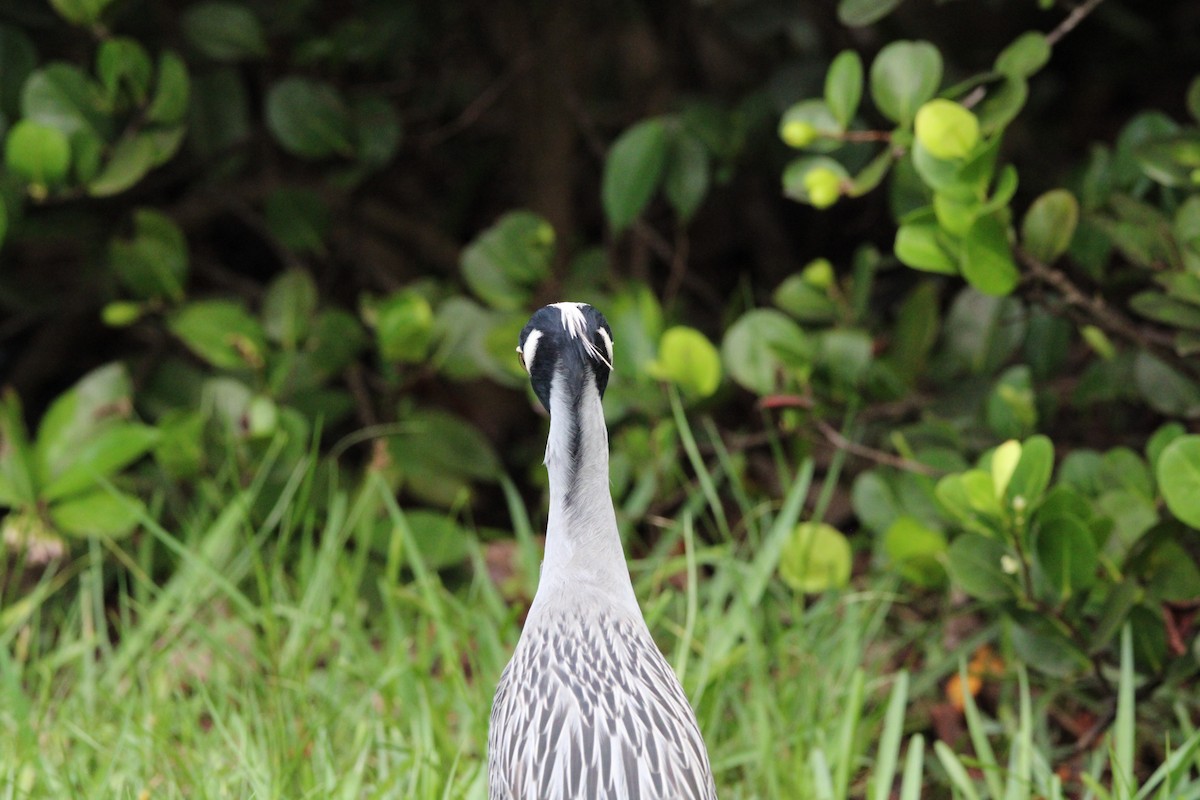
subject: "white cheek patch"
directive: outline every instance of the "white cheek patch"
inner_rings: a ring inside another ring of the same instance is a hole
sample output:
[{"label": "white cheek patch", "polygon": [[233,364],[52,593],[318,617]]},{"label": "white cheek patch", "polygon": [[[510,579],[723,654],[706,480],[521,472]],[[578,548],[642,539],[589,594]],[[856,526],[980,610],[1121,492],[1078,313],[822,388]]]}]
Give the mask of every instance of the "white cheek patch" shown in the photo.
[{"label": "white cheek patch", "polygon": [[602,327],[597,329],[597,332],[603,341],[607,355],[605,362],[611,371],[612,370],[614,357],[613,342],[607,330]]},{"label": "white cheek patch", "polygon": [[536,353],[538,344],[542,335],[542,331],[534,329],[528,335],[522,348],[519,349],[522,355],[523,365],[528,373],[532,372],[533,363]]}]

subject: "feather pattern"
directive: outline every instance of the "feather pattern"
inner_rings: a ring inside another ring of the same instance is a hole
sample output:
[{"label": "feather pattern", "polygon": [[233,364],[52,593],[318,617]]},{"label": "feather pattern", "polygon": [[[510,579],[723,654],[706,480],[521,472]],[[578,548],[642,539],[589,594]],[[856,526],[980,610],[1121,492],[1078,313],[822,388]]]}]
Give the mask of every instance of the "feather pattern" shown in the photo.
[{"label": "feather pattern", "polygon": [[641,620],[599,612],[584,618],[576,607],[571,613],[549,613],[529,622],[511,662],[502,675],[493,706],[489,739],[489,800],[573,800],[579,798],[610,798],[614,800],[715,800],[716,793],[702,736],[680,684]]}]

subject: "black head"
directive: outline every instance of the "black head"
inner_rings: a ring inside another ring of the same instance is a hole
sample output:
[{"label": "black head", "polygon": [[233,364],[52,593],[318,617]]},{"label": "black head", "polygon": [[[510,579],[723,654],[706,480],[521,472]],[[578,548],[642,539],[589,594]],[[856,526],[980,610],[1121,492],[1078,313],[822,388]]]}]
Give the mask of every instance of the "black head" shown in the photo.
[{"label": "black head", "polygon": [[599,393],[603,397],[612,368],[613,342],[611,330],[603,315],[593,307],[583,303],[563,302],[545,306],[534,313],[520,334],[517,352],[530,378],[532,386],[543,407],[549,412],[551,384],[556,372],[561,374],[570,386],[580,386],[585,379],[593,379]]}]

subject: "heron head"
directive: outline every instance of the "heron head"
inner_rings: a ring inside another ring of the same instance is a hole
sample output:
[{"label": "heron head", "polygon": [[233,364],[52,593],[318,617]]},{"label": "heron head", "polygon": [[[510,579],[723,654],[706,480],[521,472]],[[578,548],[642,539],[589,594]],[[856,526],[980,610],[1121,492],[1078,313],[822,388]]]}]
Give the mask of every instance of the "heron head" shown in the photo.
[{"label": "heron head", "polygon": [[559,375],[566,386],[582,386],[586,380],[593,380],[600,396],[604,394],[613,365],[613,342],[611,330],[602,313],[586,303],[561,302],[545,306],[534,313],[520,334],[517,349],[522,364],[530,376],[532,386],[543,407],[550,411],[550,395],[555,376]]}]

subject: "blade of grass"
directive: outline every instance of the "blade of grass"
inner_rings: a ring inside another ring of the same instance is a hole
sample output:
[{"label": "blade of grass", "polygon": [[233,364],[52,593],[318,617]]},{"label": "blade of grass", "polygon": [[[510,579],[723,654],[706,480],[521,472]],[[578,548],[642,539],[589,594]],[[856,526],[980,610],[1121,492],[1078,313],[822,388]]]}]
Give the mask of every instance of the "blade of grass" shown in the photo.
[{"label": "blade of grass", "polygon": [[791,534],[799,518],[813,478],[814,466],[812,459],[805,459],[785,498],[783,503],[751,565],[746,579],[744,597],[752,608],[759,603],[771,576],[776,572],[784,545]]},{"label": "blade of grass", "polygon": [[841,724],[836,741],[836,757],[834,776],[834,790],[838,799],[847,798],[850,779],[855,761],[855,738],[859,721],[861,718],[865,692],[865,671],[859,668],[854,671],[848,698],[842,707]]},{"label": "blade of grass", "polygon": [[874,785],[872,795],[873,800],[887,800],[891,797],[892,787],[898,762],[907,704],[908,676],[907,671],[901,671],[896,677],[885,716],[874,767]]},{"label": "blade of grass", "polygon": [[910,738],[906,755],[899,800],[920,800],[923,783],[923,767],[925,745],[923,736],[918,733]]},{"label": "blade of grass", "polygon": [[969,734],[978,764],[982,772],[989,796],[993,798],[1001,798],[1004,794],[1004,784],[999,765],[987,734],[985,723],[971,693],[968,689],[969,683],[966,659],[960,657],[959,669],[960,683],[962,690],[964,713]]},{"label": "blade of grass", "polygon": [[1135,780],[1134,769],[1135,707],[1132,632],[1128,623],[1122,629],[1117,710],[1113,728],[1114,734],[1114,754],[1112,766],[1113,793],[1116,800],[1130,800]]},{"label": "blade of grass", "polygon": [[934,752],[954,787],[959,791],[966,800],[980,800],[979,795],[963,764],[949,746],[939,740],[934,743]]},{"label": "blade of grass", "polygon": [[683,409],[677,388],[672,384],[668,388],[669,400],[681,442],[712,513],[719,532],[725,541],[732,541],[732,535],[724,509],[711,473],[701,456],[691,428]]}]

